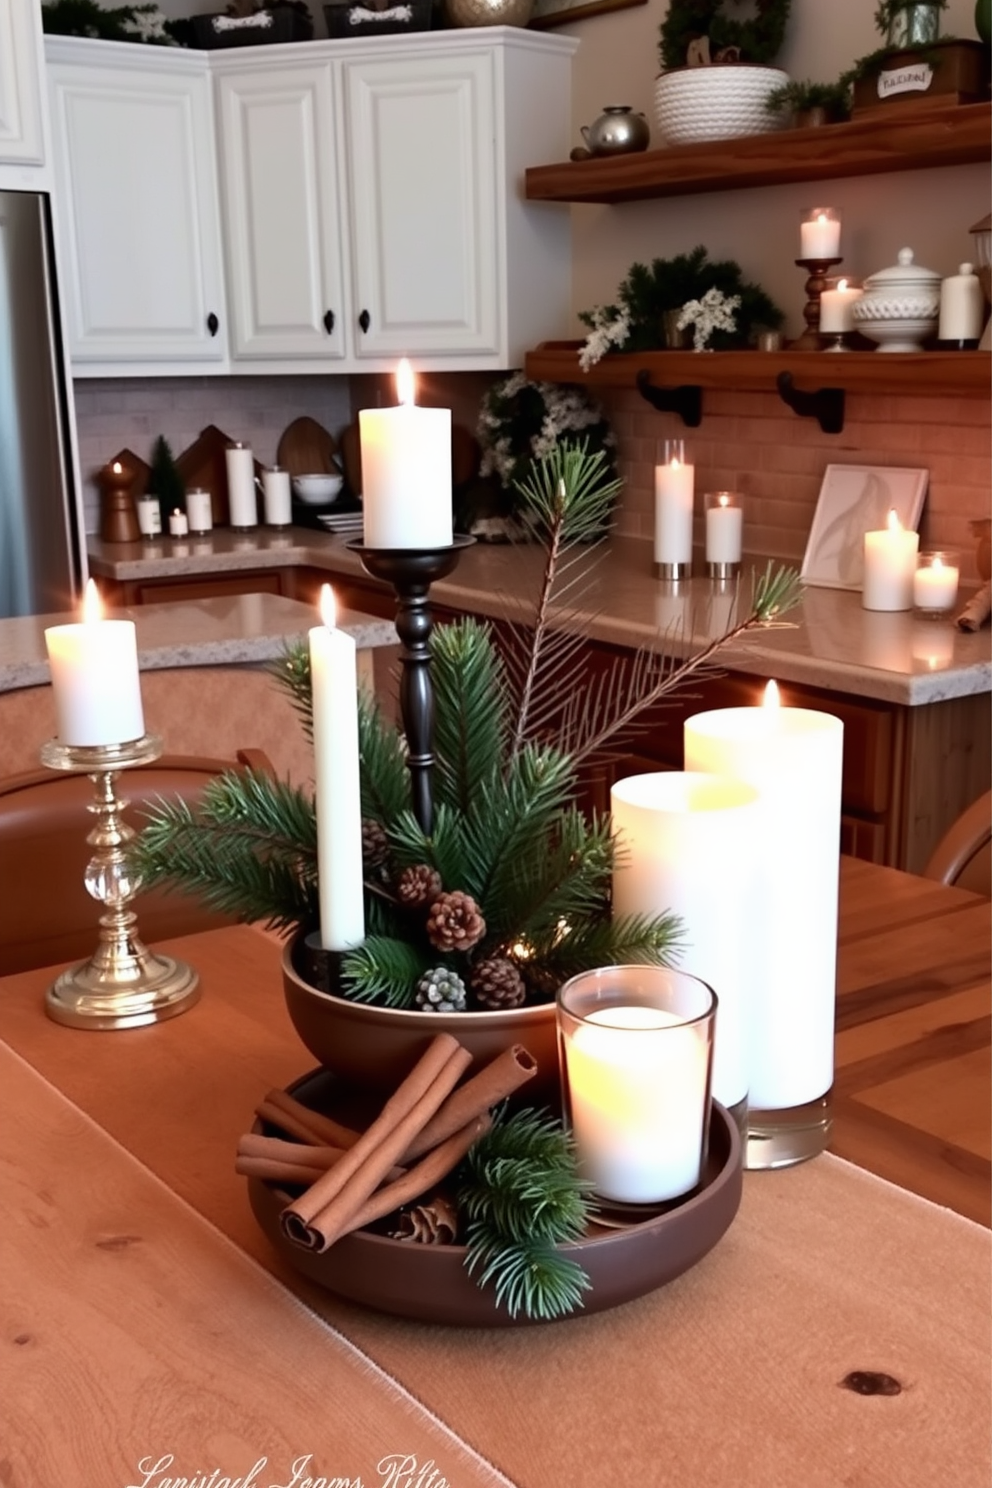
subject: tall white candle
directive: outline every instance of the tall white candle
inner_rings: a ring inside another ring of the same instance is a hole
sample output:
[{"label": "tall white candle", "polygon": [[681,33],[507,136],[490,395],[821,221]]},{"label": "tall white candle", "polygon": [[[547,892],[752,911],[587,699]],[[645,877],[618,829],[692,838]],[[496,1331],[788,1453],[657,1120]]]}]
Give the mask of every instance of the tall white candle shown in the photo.
[{"label": "tall white candle", "polygon": [[707,505],[705,513],[705,558],[707,563],[740,563],[742,554],[743,511],[733,492],[716,492],[707,497]]},{"label": "tall white candle", "polygon": [[777,691],[771,683],[764,705],[713,711],[689,717],[684,726],[685,768],[730,775],[758,789],[761,830],[754,840],[753,876],[759,890],[750,943],[755,960],[754,994],[748,1021],[748,1079],[751,1108],[780,1111],[821,1098],[832,1087],[833,1071],[840,815],[843,725],[834,715],[777,705]]},{"label": "tall white candle", "polygon": [[757,789],[729,777],[675,771],[629,777],[618,782],[611,789],[611,819],[617,847],[612,896],[614,915],[675,913],[682,922],[684,941],[679,967],[714,988],[719,999],[713,1066],[713,1096],[731,1108],[745,1098],[748,1088],[746,1037],[748,1010],[754,996],[758,962],[753,945],[756,889],[752,869],[755,841],[761,833]]},{"label": "tall white candle", "polygon": [[252,450],[239,444],[225,450],[228,485],[229,513],[230,524],[233,528],[246,529],[256,527],[258,519],[258,508],[254,469],[254,458]]},{"label": "tall white candle", "polygon": [[862,288],[849,287],[847,279],[840,279],[835,288],[823,290],[820,297],[819,332],[824,333],[847,333],[853,331],[854,327],[853,307],[856,302],[862,298],[863,292]]},{"label": "tall white candle", "polygon": [[64,745],[87,746],[117,744],[141,738],[145,732],[140,686],[135,625],[131,621],[102,619],[99,595],[92,578],[86,588],[82,622],[46,628],[45,637],[56,709],[58,739]]},{"label": "tall white candle", "polygon": [[334,599],[330,586],[324,584],[320,598],[324,623],[308,632],[312,690],[321,941],[326,950],[344,951],[361,944],[365,936],[357,695],[356,645],[352,638],[336,628]]},{"label": "tall white candle", "polygon": [[414,381],[408,361],[402,360],[397,371],[398,406],[382,409],[366,409],[359,412],[365,546],[384,549],[433,549],[452,545],[451,410],[417,407],[414,403]]},{"label": "tall white candle", "polygon": [[701,1140],[706,1115],[708,1049],[701,1028],[659,1008],[639,1006],[613,1006],[592,1012],[564,1039],[570,1122],[583,1173],[602,1197],[627,1202],[657,1202],[677,1197],[691,1190],[700,1180]]},{"label": "tall white candle", "polygon": [[655,467],[655,504],[654,561],[658,564],[691,564],[692,553],[694,481],[694,465],[685,463],[682,440],[666,441],[665,462]]},{"label": "tall white candle", "polygon": [[800,258],[807,260],[819,260],[837,258],[839,253],[841,224],[830,208],[815,208],[806,220],[801,222],[801,245]]},{"label": "tall white candle", "polygon": [[865,532],[862,601],[864,609],[884,611],[911,610],[913,603],[913,587],[916,570],[919,539],[915,531],[904,529],[894,509],[889,512],[886,529]]}]

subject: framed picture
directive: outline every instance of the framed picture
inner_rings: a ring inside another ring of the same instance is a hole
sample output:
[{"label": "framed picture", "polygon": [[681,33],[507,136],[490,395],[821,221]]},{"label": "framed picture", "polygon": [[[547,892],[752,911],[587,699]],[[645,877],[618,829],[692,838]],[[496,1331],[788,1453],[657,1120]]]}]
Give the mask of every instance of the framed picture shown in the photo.
[{"label": "framed picture", "polygon": [[548,29],[611,11],[647,4],[647,0],[536,0],[531,19],[528,24],[531,29]]},{"label": "framed picture", "polygon": [[831,464],[826,467],[801,571],[802,580],[813,586],[860,590],[863,576],[863,539],[866,532],[885,528],[890,510],[895,510],[902,527],[916,531],[926,493],[929,473],[927,469],[838,465]]}]

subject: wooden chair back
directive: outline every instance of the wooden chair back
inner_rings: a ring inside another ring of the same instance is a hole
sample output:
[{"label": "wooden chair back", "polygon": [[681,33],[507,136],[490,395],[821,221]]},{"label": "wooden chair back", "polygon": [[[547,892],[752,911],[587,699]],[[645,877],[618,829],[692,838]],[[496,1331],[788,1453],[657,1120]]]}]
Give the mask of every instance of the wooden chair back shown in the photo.
[{"label": "wooden chair back", "polygon": [[988,791],[968,807],[948,830],[935,849],[923,871],[925,877],[992,897],[992,791]]}]

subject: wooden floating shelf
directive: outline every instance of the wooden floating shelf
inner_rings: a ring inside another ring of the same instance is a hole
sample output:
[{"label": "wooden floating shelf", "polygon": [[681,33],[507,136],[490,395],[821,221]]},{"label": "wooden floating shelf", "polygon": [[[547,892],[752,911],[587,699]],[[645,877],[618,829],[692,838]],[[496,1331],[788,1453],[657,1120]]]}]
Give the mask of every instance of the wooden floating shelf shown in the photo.
[{"label": "wooden floating shelf", "polygon": [[849,122],[608,157],[534,167],[525,172],[525,195],[530,200],[609,204],[720,190],[828,179],[992,160],[992,103],[979,103],[914,111],[878,110]]},{"label": "wooden floating shelf", "polygon": [[792,373],[797,386],[805,390],[834,387],[862,394],[912,393],[931,396],[988,397],[992,383],[992,357],[979,351],[900,353],[855,352],[835,353],[784,350],[774,353],[751,351],[700,353],[673,351],[607,355],[584,374],[578,364],[579,341],[542,343],[525,356],[525,375],[534,380],[575,383],[592,387],[635,388],[638,371],[647,371],[655,386],[666,388],[689,384],[706,389],[732,389],[750,391],[776,391],[776,379],[781,372]]}]

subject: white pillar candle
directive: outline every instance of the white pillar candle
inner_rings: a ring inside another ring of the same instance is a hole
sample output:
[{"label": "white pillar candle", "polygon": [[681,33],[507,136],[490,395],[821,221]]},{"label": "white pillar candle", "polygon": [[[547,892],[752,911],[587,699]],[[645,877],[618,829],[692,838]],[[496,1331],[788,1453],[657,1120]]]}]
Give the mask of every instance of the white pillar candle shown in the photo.
[{"label": "white pillar candle", "polygon": [[807,218],[801,222],[801,247],[800,258],[806,260],[837,259],[839,252],[841,223],[830,208],[814,208]]},{"label": "white pillar candle", "polygon": [[944,279],[941,286],[938,331],[938,341],[976,341],[981,337],[984,320],[985,301],[980,282],[970,263],[962,263],[959,267],[958,274]]},{"label": "white pillar candle", "polygon": [[921,554],[913,579],[913,604],[917,609],[937,613],[950,611],[956,604],[959,580],[959,567],[942,553]]},{"label": "white pillar candle", "polygon": [[266,525],[282,527],[290,525],[292,520],[290,475],[288,471],[276,467],[264,471],[262,476],[263,492],[264,517]]},{"label": "white pillar candle", "polygon": [[654,558],[656,564],[691,564],[692,556],[694,482],[694,465],[685,463],[682,440],[666,441],[664,464],[656,465],[654,474],[655,498]]},{"label": "white pillar candle", "polygon": [[212,514],[212,500],[209,492],[198,487],[187,492],[186,499],[186,505],[190,531],[197,534],[205,533],[211,530],[213,525]]},{"label": "white pillar candle", "polygon": [[709,1021],[691,1021],[659,1007],[621,1004],[601,1007],[584,1015],[582,1022],[564,1020],[562,1037],[569,1121],[582,1173],[603,1198],[632,1203],[661,1202],[689,1192],[699,1181],[709,1095]]},{"label": "white pillar candle", "polygon": [[188,520],[186,514],[177,508],[170,514],[169,521],[169,527],[170,535],[174,537],[185,537],[188,533]]},{"label": "white pillar candle", "polygon": [[748,1090],[746,1029],[758,961],[752,943],[755,921],[753,854],[760,827],[757,789],[730,777],[673,771],[629,777],[616,783],[611,789],[611,820],[617,846],[612,893],[613,916],[671,912],[679,916],[684,931],[679,967],[713,987],[719,999],[713,1066],[713,1097],[729,1108],[744,1100]]},{"label": "white pillar candle", "polygon": [[684,726],[685,768],[733,776],[759,791],[760,832],[755,835],[752,874],[757,885],[756,909],[750,942],[755,960],[754,992],[748,1020],[748,1104],[755,1110],[781,1110],[804,1105],[821,1097],[832,1087],[836,982],[837,913],[843,725],[834,715],[776,705],[777,691],[771,683],[764,705],[713,711],[689,717]]},{"label": "white pillar candle", "polygon": [[139,528],[143,536],[151,538],[160,535],[162,530],[160,505],[156,496],[143,496],[136,502]]},{"label": "white pillar candle", "polygon": [[707,563],[740,563],[742,555],[743,512],[737,501],[736,493],[726,492],[708,493],[705,515],[705,559]]},{"label": "white pillar candle", "polygon": [[398,406],[382,409],[366,409],[359,412],[365,546],[383,549],[435,549],[452,545],[451,410],[417,407],[414,403],[413,375],[405,358],[397,371]]},{"label": "white pillar candle", "polygon": [[888,611],[910,610],[913,603],[913,584],[916,571],[919,539],[915,531],[904,529],[894,509],[889,512],[886,529],[865,532],[862,595],[863,608],[871,610]]},{"label": "white pillar candle", "polygon": [[228,487],[229,515],[230,525],[235,528],[246,529],[256,527],[258,518],[253,451],[238,444],[225,450]]},{"label": "white pillar candle", "polygon": [[823,290],[820,297],[819,332],[824,333],[848,333],[854,330],[853,305],[862,298],[863,292],[861,288],[849,287],[847,280],[841,278],[835,288]]},{"label": "white pillar candle", "polygon": [[312,693],[321,942],[326,950],[344,951],[361,944],[365,937],[357,696],[356,646],[354,639],[336,628],[334,599],[330,586],[324,584],[320,601],[325,623],[308,631]]},{"label": "white pillar candle", "polygon": [[88,746],[119,744],[143,737],[145,731],[140,686],[135,625],[131,621],[102,619],[99,595],[92,578],[86,587],[82,622],[47,628],[45,634],[57,719],[57,737],[63,745]]}]

